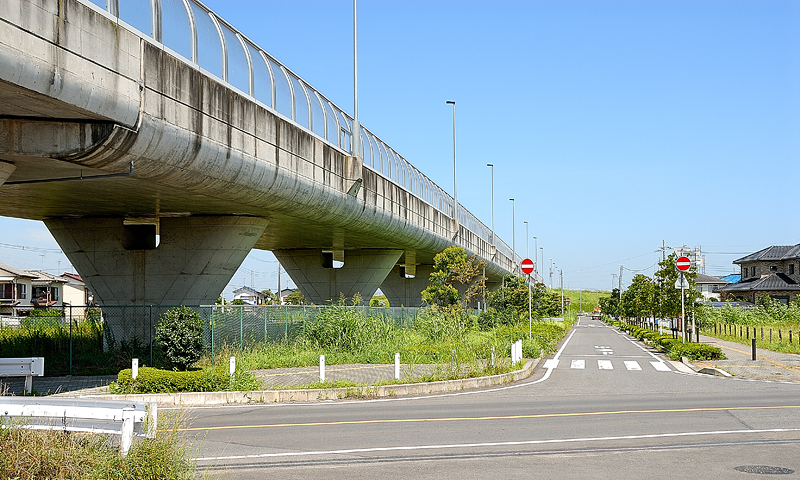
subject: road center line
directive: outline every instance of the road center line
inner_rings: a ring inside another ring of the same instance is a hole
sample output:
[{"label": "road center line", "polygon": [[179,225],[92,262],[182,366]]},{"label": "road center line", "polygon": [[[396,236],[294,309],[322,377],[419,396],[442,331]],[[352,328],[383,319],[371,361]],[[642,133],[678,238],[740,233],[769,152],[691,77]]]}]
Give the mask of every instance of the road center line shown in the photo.
[{"label": "road center line", "polygon": [[304,451],[216,457],[196,457],[194,461],[213,461],[247,459],[286,457],[313,456],[369,453],[376,452],[425,450],[511,446],[530,445],[557,444],[581,442],[590,442],[624,440],[631,440],[719,435],[742,434],[779,433],[800,431],[800,429],[763,429],[761,430],[732,430],[654,434],[619,436],[595,437],[518,441],[456,444],[428,445],[381,447],[319,451]]},{"label": "road center line", "polygon": [[407,423],[474,421],[487,421],[548,418],[596,416],[635,414],[671,413],[711,412],[726,411],[800,409],[800,405],[788,405],[786,406],[759,406],[737,407],[715,407],[671,409],[635,410],[607,411],[540,414],[497,416],[467,417],[419,418],[397,419],[385,419],[338,421],[274,424],[217,426],[213,427],[193,427],[175,429],[182,432],[192,431],[233,430],[242,429],[323,426]]}]

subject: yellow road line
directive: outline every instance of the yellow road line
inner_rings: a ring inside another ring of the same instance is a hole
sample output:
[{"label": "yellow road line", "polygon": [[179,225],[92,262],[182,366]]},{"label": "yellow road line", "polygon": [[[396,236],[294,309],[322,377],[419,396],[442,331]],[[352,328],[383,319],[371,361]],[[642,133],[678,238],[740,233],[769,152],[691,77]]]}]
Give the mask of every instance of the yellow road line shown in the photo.
[{"label": "yellow road line", "polygon": [[670,413],[706,412],[754,410],[800,409],[800,405],[789,405],[787,406],[762,406],[740,407],[718,407],[671,409],[635,410],[564,413],[499,416],[467,417],[420,418],[404,419],[385,419],[300,423],[218,426],[214,427],[196,427],[176,429],[178,431],[202,431],[238,429],[321,426],[377,424],[440,422],[473,421],[488,421],[522,419],[595,416],[633,414]]}]

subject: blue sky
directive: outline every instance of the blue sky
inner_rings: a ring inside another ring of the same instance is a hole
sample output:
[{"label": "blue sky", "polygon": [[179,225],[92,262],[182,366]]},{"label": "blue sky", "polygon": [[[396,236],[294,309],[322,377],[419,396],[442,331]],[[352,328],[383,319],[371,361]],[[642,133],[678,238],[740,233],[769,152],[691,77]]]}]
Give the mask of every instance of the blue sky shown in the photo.
[{"label": "blue sky", "polygon": [[[471,1],[359,1],[359,114],[361,122],[446,190],[452,192],[452,110],[445,100],[457,101],[458,201],[491,226],[489,163],[494,163],[496,232],[508,243],[512,244],[512,197],[516,199],[516,249],[525,254],[525,221],[543,249],[546,267],[552,257],[570,288],[610,289],[613,274],[624,264],[626,284],[637,269],[651,275],[660,245],[699,247],[706,253],[707,274],[733,273],[732,260],[770,245],[800,244],[800,221],[797,204],[800,158],[800,3],[795,0],[719,1],[564,0],[475,2]],[[206,0],[207,5],[341,107],[352,113],[352,2],[348,0]],[[24,268],[67,269],[68,264],[42,223],[0,218],[0,261]],[[253,251],[226,290],[226,296],[241,284],[276,289],[277,263],[269,252]],[[28,251],[9,246],[25,245],[46,251]],[[534,240],[528,239],[533,258]]]}]

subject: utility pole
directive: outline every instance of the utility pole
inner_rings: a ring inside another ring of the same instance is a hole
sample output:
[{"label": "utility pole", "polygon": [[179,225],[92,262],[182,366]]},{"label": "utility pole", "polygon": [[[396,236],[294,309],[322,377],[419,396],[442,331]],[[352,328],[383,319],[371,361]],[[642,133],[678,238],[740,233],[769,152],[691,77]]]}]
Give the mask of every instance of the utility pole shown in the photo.
[{"label": "utility pole", "polygon": [[564,299],[563,278],[563,269],[561,269],[560,272],[560,280],[561,300],[561,315],[563,319],[564,313]]}]

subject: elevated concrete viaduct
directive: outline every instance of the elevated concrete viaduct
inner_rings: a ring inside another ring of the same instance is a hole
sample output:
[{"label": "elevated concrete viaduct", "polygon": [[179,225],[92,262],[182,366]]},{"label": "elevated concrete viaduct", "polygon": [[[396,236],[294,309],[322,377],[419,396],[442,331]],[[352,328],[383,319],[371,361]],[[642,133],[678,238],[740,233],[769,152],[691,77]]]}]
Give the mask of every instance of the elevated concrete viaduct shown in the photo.
[{"label": "elevated concrete viaduct", "polygon": [[[108,11],[89,0],[18,0],[0,2],[0,215],[42,220],[103,305],[212,304],[252,248],[272,250],[306,297],[317,304],[358,292],[367,300],[381,286],[393,305],[419,306],[434,254],[455,243],[486,261],[486,275],[493,279],[513,269],[510,249],[464,208],[454,220],[452,198],[366,129],[363,152],[350,152],[351,119],[317,91],[200,4],[190,0],[152,0],[151,31],[139,31],[119,15],[121,0],[112,0]],[[183,55],[170,45],[161,28],[168,3],[185,9],[192,45]],[[216,26],[221,69],[203,59],[203,24]],[[244,59],[244,70],[235,66]]]}]

